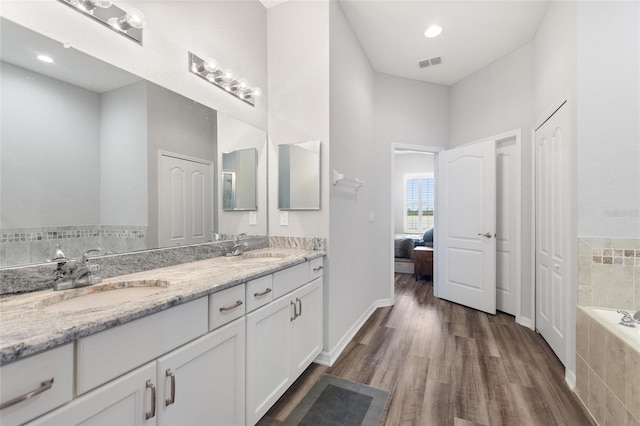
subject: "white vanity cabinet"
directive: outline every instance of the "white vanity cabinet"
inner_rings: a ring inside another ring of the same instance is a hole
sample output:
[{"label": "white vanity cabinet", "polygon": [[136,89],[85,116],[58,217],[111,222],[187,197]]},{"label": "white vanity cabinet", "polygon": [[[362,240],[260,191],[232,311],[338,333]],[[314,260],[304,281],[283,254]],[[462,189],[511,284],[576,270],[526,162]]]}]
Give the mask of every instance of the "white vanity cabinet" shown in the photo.
[{"label": "white vanity cabinet", "polygon": [[158,359],[157,364],[158,414],[157,412],[157,425],[218,425],[223,426],[244,425],[245,393],[245,319],[241,318]]},{"label": "white vanity cabinet", "polygon": [[[247,385],[246,389],[247,407],[246,419],[248,424],[252,425],[256,423],[310,364],[322,350],[322,280],[321,275],[313,281],[300,287],[300,283],[279,283],[278,272],[274,276],[274,288],[296,289],[247,315]],[[300,279],[300,266],[307,267],[305,283],[311,279],[309,262],[296,266],[294,271],[284,270],[286,278]]]}]

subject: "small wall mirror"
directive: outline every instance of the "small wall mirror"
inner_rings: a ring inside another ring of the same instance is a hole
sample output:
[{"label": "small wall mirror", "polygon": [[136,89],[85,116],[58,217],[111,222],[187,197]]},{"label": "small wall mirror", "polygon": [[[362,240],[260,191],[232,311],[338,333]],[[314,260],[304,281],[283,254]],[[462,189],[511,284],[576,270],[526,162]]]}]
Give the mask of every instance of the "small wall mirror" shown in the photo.
[{"label": "small wall mirror", "polygon": [[320,210],[320,140],[299,143],[278,145],[278,158],[279,162],[278,173],[279,179],[278,183],[279,187],[278,208],[282,210]]},{"label": "small wall mirror", "polygon": [[222,157],[222,202],[223,210],[228,211],[238,210],[251,211],[257,210],[257,151],[255,148],[247,149],[224,153]]}]

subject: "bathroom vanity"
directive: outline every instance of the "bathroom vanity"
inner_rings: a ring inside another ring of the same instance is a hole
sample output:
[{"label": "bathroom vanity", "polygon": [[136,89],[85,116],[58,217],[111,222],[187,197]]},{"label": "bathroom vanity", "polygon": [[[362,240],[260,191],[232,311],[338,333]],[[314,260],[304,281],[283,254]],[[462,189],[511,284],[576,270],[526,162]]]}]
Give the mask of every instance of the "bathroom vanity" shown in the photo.
[{"label": "bathroom vanity", "polygon": [[[2,424],[78,424],[83,423],[151,425],[156,424],[207,424],[232,425],[255,424],[322,351],[322,295],[323,251],[269,248],[247,252],[243,256],[221,257],[107,279],[102,284],[66,291],[44,291],[1,299],[0,306],[2,324],[0,335]],[[119,292],[127,292],[128,301],[114,303],[111,297]]]}]

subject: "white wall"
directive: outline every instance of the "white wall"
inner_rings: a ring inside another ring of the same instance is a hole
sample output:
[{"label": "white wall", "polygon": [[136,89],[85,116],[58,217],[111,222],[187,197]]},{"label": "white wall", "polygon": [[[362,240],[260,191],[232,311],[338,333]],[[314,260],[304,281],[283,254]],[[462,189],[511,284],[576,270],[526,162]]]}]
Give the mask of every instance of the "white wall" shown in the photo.
[{"label": "white wall", "polygon": [[2,94],[1,99],[2,123],[0,136],[2,143],[0,200],[2,216],[0,221],[3,228],[94,225],[99,224],[100,178],[99,142],[100,106],[98,94],[33,72],[1,61],[0,71]]},{"label": "white wall", "polygon": [[148,222],[147,175],[147,82],[140,82],[100,94],[100,225],[130,225],[147,226]]},{"label": "white wall", "polygon": [[[532,123],[533,107],[532,103],[533,91],[533,43],[527,43],[451,87],[451,128],[450,133],[452,147],[482,139],[518,128],[529,129]],[[529,147],[530,136],[527,131],[527,142],[524,147]]]},{"label": "white wall", "polygon": [[375,126],[376,140],[386,146],[395,143],[441,147],[448,147],[450,139],[450,87],[392,76],[386,74],[376,73],[375,78]]},{"label": "white wall", "polygon": [[640,2],[599,1],[595,2],[579,2],[578,7],[578,85],[577,94],[579,103],[577,111],[578,189],[578,235],[595,237],[640,238]]},{"label": "white wall", "polygon": [[434,154],[426,153],[402,153],[395,154],[394,161],[393,196],[394,222],[394,233],[404,233],[404,174],[430,173],[434,173],[435,167],[434,162],[435,158]]},{"label": "white wall", "polygon": [[[347,177],[361,179],[366,184],[356,193],[353,184],[343,182],[331,187],[330,236],[329,241],[329,286],[324,295],[329,301],[326,324],[328,335],[325,339],[325,348],[334,352],[346,343],[344,338],[363,317],[376,301],[389,299],[389,270],[382,276],[378,274],[377,264],[389,260],[381,250],[384,245],[386,228],[384,223],[377,218],[383,209],[389,209],[388,204],[384,204],[380,186],[387,177],[379,173],[381,165],[373,131],[374,109],[374,72],[359,42],[353,33],[338,2],[331,2],[330,28],[331,52],[331,167]],[[369,212],[374,212],[374,221],[369,221]]]},{"label": "white wall", "polygon": [[[249,225],[249,212],[243,211],[222,211],[222,180],[218,178],[217,196],[218,200],[218,233],[237,234],[244,232],[250,235],[267,235],[267,182],[266,178],[267,174],[267,137],[265,132],[231,117],[221,114],[217,114],[217,135],[218,159],[217,164],[222,165],[222,154],[229,151],[253,148],[257,149],[257,198],[256,225]],[[221,174],[220,168],[216,168],[216,173]]]},{"label": "white wall", "polygon": [[[324,1],[290,1],[269,9],[267,14],[269,58],[268,62],[269,94],[269,175],[269,235],[329,237],[329,109],[329,3]],[[289,211],[289,226],[280,226],[278,204],[278,162],[277,145],[302,142],[320,139],[321,170],[320,211]]]},{"label": "white wall", "polygon": [[[53,1],[8,1],[2,1],[1,15],[12,21],[57,40],[71,43],[73,47],[222,112],[226,113],[266,131],[268,94],[267,82],[266,10],[257,0],[239,1],[162,1],[142,0],[117,2],[118,6],[124,9],[135,7],[141,9],[146,17],[147,24],[144,30],[144,47],[139,45],[75,11],[61,2]],[[187,71],[187,51],[192,51],[200,56],[216,58],[222,67],[232,69],[239,76],[246,78],[251,84],[262,88],[265,95],[252,107]]]}]

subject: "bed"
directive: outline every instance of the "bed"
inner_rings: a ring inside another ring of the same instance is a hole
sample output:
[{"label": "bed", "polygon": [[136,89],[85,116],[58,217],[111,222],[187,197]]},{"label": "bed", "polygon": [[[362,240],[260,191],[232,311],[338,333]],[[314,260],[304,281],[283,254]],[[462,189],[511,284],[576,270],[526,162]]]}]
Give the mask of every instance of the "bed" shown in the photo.
[{"label": "bed", "polygon": [[431,228],[423,234],[394,234],[394,248],[395,264],[394,271],[397,273],[401,273],[414,274],[413,251],[414,247],[419,246],[426,246],[433,247],[433,228]]}]

